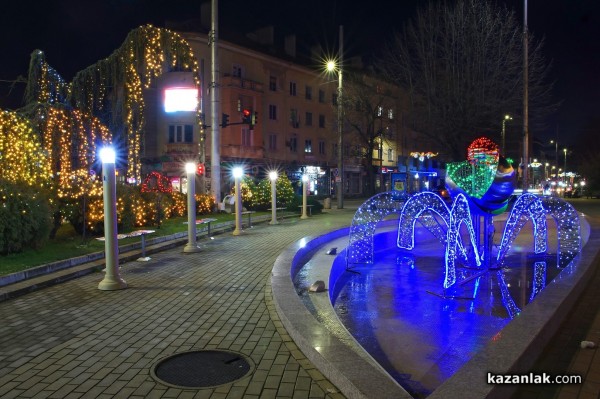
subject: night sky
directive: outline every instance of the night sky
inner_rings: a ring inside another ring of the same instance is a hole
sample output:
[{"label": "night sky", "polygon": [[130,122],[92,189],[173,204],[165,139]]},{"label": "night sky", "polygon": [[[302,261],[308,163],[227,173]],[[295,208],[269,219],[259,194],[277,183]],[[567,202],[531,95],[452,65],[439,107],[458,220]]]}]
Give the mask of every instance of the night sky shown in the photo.
[{"label": "night sky", "polygon": [[[145,23],[165,26],[165,20],[186,20],[199,17],[201,2],[178,0],[104,0],[10,1],[0,15],[0,108],[14,108],[15,98],[20,91],[16,88],[9,97],[10,83],[20,75],[26,76],[31,52],[35,49],[44,50],[47,60],[65,79],[70,80],[76,72],[109,55],[120,46],[129,31]],[[537,136],[553,138],[558,124],[559,130],[559,142],[567,144],[592,126],[599,126],[600,92],[600,2],[596,0],[529,0],[528,18],[529,32],[537,38],[545,38],[545,57],[553,63],[552,78],[555,82],[555,97],[563,102],[562,108],[548,122],[548,131],[532,133]],[[391,39],[393,32],[400,29],[404,21],[412,17],[418,4],[427,4],[422,0],[405,0],[393,2],[386,0],[371,0],[358,7],[354,1],[307,0],[300,2],[265,0],[255,1],[221,0],[219,5],[220,29],[233,29],[242,32],[270,24],[276,27],[276,36],[295,31],[299,41],[320,43],[335,52],[339,24],[344,24],[345,52],[359,54]],[[523,22],[523,0],[503,0],[503,4],[516,12],[519,22]]]}]

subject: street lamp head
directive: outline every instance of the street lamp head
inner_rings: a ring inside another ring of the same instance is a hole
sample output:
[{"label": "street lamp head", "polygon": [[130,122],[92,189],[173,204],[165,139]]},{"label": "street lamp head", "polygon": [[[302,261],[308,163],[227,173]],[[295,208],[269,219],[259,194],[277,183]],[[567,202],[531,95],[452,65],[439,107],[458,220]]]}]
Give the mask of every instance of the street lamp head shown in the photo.
[{"label": "street lamp head", "polygon": [[196,172],[196,164],[192,162],[189,162],[185,164],[185,170],[187,174],[191,174]]},{"label": "street lamp head", "polygon": [[241,167],[234,167],[232,171],[233,177],[237,179],[242,177],[243,173],[243,168]]},{"label": "street lamp head", "polygon": [[510,115],[506,114],[504,118],[506,120],[511,120],[513,119]]},{"label": "street lamp head", "polygon": [[307,182],[308,181],[308,177],[305,173],[303,176],[302,174],[302,180],[303,182]]},{"label": "street lamp head", "polygon": [[269,176],[270,180],[274,181],[275,180],[278,178],[278,174],[277,171],[271,171],[270,173],[269,171]]},{"label": "street lamp head", "polygon": [[563,150],[566,156],[567,150],[567,148],[564,148]]},{"label": "street lamp head", "polygon": [[113,148],[111,147],[102,147],[99,152],[99,156],[101,160],[102,163],[110,163],[114,164],[116,159],[116,154]]},{"label": "street lamp head", "polygon": [[332,72],[336,70],[336,62],[333,60],[330,60],[326,61],[326,68],[328,72]]}]

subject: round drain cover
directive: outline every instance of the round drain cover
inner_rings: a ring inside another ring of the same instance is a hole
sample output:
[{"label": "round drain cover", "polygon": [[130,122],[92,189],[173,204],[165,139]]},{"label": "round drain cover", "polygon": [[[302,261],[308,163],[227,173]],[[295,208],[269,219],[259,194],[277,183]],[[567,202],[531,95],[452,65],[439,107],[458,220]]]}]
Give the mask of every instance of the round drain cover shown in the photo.
[{"label": "round drain cover", "polygon": [[152,368],[151,373],[153,378],[167,385],[185,388],[207,388],[229,383],[244,377],[250,371],[251,367],[249,360],[243,355],[235,352],[215,350],[204,350],[179,353],[162,359]]}]

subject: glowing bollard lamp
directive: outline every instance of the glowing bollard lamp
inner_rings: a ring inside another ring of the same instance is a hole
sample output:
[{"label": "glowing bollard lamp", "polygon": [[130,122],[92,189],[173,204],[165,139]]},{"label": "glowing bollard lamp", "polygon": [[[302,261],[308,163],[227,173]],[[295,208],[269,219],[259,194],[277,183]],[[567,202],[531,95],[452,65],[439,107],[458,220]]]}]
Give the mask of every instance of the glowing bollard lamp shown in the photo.
[{"label": "glowing bollard lamp", "polygon": [[242,234],[241,223],[242,202],[241,191],[241,184],[240,180],[243,174],[243,169],[240,167],[235,167],[233,170],[233,174],[235,186],[235,228],[232,234],[235,236]]},{"label": "glowing bollard lamp", "polygon": [[186,163],[185,168],[187,176],[187,197],[188,219],[188,241],[183,250],[184,253],[193,253],[198,252],[201,250],[197,245],[196,238],[197,234],[196,225],[196,212],[195,189],[195,185],[196,163]]},{"label": "glowing bollard lamp", "polygon": [[269,177],[271,181],[271,194],[272,216],[271,220],[269,224],[274,225],[278,224],[277,218],[276,215],[276,181],[278,177],[278,175],[276,171],[272,171],[269,173]]},{"label": "glowing bollard lamp", "polygon": [[308,176],[306,175],[302,175],[302,188],[303,192],[302,201],[303,201],[302,208],[302,212],[301,219],[306,219],[308,218],[307,213],[307,188]]},{"label": "glowing bollard lamp", "polygon": [[106,270],[104,278],[98,285],[98,289],[107,291],[127,288],[127,283],[119,276],[117,229],[116,194],[116,184],[115,163],[116,155],[114,150],[109,147],[105,147],[100,150],[99,154],[102,164],[103,191],[104,213],[105,253]]}]

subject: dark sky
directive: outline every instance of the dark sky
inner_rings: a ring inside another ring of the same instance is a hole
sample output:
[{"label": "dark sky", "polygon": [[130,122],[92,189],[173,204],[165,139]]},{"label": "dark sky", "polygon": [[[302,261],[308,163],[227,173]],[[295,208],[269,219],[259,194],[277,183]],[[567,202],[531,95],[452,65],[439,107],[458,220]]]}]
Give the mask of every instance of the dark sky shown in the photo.
[{"label": "dark sky", "polygon": [[[6,106],[11,81],[19,75],[26,76],[31,52],[38,48],[44,51],[48,62],[69,81],[77,71],[109,55],[120,46],[129,31],[145,23],[164,26],[166,20],[184,20],[200,16],[200,1],[170,0],[104,0],[100,1],[80,0],[59,0],[51,1],[9,0],[0,17],[0,107]],[[528,22],[530,34],[546,40],[545,55],[553,64],[552,79],[556,81],[555,96],[565,102],[550,122],[548,131],[534,134],[552,137],[558,124],[561,140],[567,142],[588,127],[600,108],[600,0],[539,0],[528,2]],[[371,0],[360,3],[355,1],[311,0],[298,1],[270,0],[249,1],[221,0],[219,5],[220,27],[246,31],[255,26],[274,24],[278,35],[293,30],[306,41],[313,41],[335,50],[339,24],[344,25],[346,51],[358,51],[364,48],[373,48],[391,38],[393,32],[400,29],[404,21],[413,16],[417,6],[426,4],[426,0]],[[516,13],[521,24],[523,20],[523,0],[500,0]]]}]

